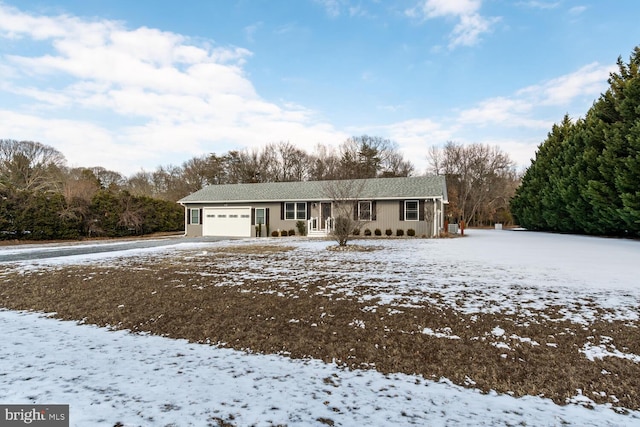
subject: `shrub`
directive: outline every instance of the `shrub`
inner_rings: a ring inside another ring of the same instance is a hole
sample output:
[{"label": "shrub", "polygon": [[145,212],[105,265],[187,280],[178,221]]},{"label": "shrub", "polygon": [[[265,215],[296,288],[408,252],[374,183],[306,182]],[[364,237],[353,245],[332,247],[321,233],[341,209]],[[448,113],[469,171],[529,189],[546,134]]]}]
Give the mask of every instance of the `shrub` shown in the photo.
[{"label": "shrub", "polygon": [[271,234],[272,237],[279,237],[280,233],[278,231],[274,230]]},{"label": "shrub", "polygon": [[397,229],[396,232],[396,236],[403,236],[404,234],[404,230],[402,229]]},{"label": "shrub", "polygon": [[378,228],[376,228],[374,232],[375,235],[377,236],[381,236],[382,234],[381,230]]},{"label": "shrub", "polygon": [[414,234],[416,234],[414,229],[408,229],[407,232],[407,236],[411,236],[412,237],[416,235]]},{"label": "shrub", "polygon": [[386,229],[385,234],[387,236],[392,236],[393,233],[391,229]]},{"label": "shrub", "polygon": [[288,232],[286,230],[282,230],[280,233],[280,234],[282,237],[286,237],[288,236]]},{"label": "shrub", "polygon": [[367,228],[367,229],[364,230],[364,235],[367,236],[371,236],[372,234],[371,230]]},{"label": "shrub", "polygon": [[295,236],[296,233],[294,229],[290,229],[288,232],[288,235],[291,236]]},{"label": "shrub", "polygon": [[359,236],[360,234],[360,230],[358,229],[354,229],[352,233],[355,236]]},{"label": "shrub", "polygon": [[296,226],[299,235],[304,236],[306,235],[306,222],[304,221],[298,221],[296,222]]}]

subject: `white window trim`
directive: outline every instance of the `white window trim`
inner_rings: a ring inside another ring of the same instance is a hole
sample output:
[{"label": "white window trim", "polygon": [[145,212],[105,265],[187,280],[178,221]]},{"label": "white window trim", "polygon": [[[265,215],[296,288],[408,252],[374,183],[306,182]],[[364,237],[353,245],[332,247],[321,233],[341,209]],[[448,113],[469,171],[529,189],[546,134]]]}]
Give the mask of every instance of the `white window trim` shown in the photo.
[{"label": "white window trim", "polygon": [[[306,202],[285,202],[284,208],[285,210],[285,214],[284,216],[285,220],[306,220],[308,207]],[[288,211],[291,209],[287,209],[287,205],[293,205],[293,218],[287,217]],[[298,204],[303,204],[304,206],[304,210],[300,212],[303,215],[299,216],[298,213],[299,213],[298,208]]]},{"label": "white window trim", "polygon": [[[201,223],[200,220],[200,209],[196,209],[192,208],[193,209],[189,209],[190,223],[190,224],[194,225],[198,225]],[[195,213],[195,222],[194,219],[194,211]]]},{"label": "white window trim", "polygon": [[[370,201],[358,201],[358,219],[364,221],[371,221],[372,219],[372,202]],[[368,218],[364,218],[362,217],[361,206],[362,203],[368,203],[369,207],[369,212]]]},{"label": "white window trim", "polygon": [[[419,221],[420,216],[419,213],[420,208],[420,204],[418,200],[405,200],[404,209],[404,220],[407,221]],[[415,214],[416,212],[416,218],[414,219],[409,219],[407,218],[407,214],[409,210],[407,207],[408,202],[409,203],[415,203],[416,205]]]},{"label": "white window trim", "polygon": [[[266,208],[255,208],[255,225],[259,225],[260,224],[265,225],[266,221]],[[258,217],[259,219],[258,211],[262,211],[262,223],[259,222]]]}]

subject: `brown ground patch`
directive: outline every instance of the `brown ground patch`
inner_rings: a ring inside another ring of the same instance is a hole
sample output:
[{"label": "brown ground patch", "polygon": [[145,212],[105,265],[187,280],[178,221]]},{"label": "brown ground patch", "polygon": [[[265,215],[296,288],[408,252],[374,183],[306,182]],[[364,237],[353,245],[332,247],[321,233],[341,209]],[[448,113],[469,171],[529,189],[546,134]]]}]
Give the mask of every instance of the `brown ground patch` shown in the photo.
[{"label": "brown ground patch", "polygon": [[[283,354],[293,358],[315,358],[353,368],[375,369],[383,373],[398,372],[421,375],[429,379],[447,378],[456,384],[518,396],[530,395],[547,397],[562,405],[580,390],[587,397],[598,403],[610,403],[616,408],[640,409],[640,363],[611,357],[590,362],[580,351],[586,343],[597,345],[604,341],[627,353],[640,354],[638,322],[596,321],[586,327],[558,319],[559,306],[532,315],[527,325],[513,316],[499,313],[466,315],[453,309],[428,304],[420,308],[381,305],[372,311],[375,301],[361,302],[351,296],[326,293],[327,279],[319,271],[315,280],[295,284],[287,277],[265,280],[244,278],[245,270],[229,259],[249,264],[259,256],[284,255],[292,248],[275,245],[253,246],[238,245],[178,258],[130,261],[117,267],[75,266],[22,273],[6,271],[0,275],[0,308],[55,312],[57,317],[119,329],[126,329],[255,352]],[[444,338],[422,333],[425,328],[458,339]],[[503,335],[491,333],[497,325],[505,331]],[[242,276],[241,286],[232,284]],[[517,337],[527,338],[535,342],[523,341]]]}]

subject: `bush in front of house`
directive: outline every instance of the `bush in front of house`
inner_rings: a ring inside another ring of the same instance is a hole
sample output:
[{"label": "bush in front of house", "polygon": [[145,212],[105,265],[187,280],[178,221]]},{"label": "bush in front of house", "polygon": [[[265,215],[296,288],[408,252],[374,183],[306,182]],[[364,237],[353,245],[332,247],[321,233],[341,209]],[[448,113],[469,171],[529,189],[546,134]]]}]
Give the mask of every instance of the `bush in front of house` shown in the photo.
[{"label": "bush in front of house", "polygon": [[375,235],[377,236],[381,236],[382,234],[381,230],[378,228],[376,228],[374,232]]},{"label": "bush in front of house", "polygon": [[393,232],[392,229],[388,228],[390,229],[386,229],[385,231],[385,235],[388,236],[392,236]]},{"label": "bush in front of house", "polygon": [[304,221],[298,221],[296,222],[296,226],[299,235],[304,236],[306,235],[306,222]]},{"label": "bush in front of house", "polygon": [[414,229],[408,229],[407,232],[407,236],[413,237],[416,234]]},{"label": "bush in front of house", "polygon": [[288,236],[295,236],[296,233],[294,229],[290,229],[288,232]]},{"label": "bush in front of house", "polygon": [[402,229],[397,229],[396,232],[396,236],[400,237],[403,236],[404,236],[404,230]]},{"label": "bush in front of house", "polygon": [[288,232],[285,230],[281,230],[280,234],[282,237],[286,237],[288,236]]},{"label": "bush in front of house", "polygon": [[372,234],[371,230],[367,228],[364,231],[364,235],[367,236],[371,236]]},{"label": "bush in front of house", "polygon": [[280,235],[280,233],[276,230],[274,230],[271,234],[272,237],[279,237]]},{"label": "bush in front of house", "polygon": [[352,233],[355,236],[359,236],[360,234],[360,229],[354,229]]}]

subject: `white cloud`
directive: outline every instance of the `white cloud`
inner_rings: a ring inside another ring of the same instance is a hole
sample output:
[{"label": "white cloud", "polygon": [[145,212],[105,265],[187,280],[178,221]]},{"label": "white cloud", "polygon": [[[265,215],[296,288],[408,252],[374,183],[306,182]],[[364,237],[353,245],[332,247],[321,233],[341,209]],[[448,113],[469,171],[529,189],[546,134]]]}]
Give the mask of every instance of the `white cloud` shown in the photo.
[{"label": "white cloud", "polygon": [[607,80],[610,73],[616,70],[616,66],[604,66],[598,63],[593,63],[587,65],[572,73],[535,85],[525,88],[518,92],[518,96],[524,96],[541,105],[548,105],[565,106],[569,104],[573,101],[580,98],[596,99],[607,87]]},{"label": "white cloud", "polygon": [[476,14],[480,8],[482,1],[480,0],[427,0],[422,2],[422,13],[428,18],[448,16],[460,16]]},{"label": "white cloud", "polygon": [[469,15],[460,15],[460,22],[455,27],[451,35],[449,47],[454,48],[458,46],[473,46],[480,40],[480,36],[484,33],[490,32],[493,25],[499,21],[499,18],[485,18],[477,14],[473,14]]},{"label": "white cloud", "polygon": [[405,11],[406,15],[411,17],[425,20],[429,19],[453,17],[459,20],[449,37],[450,38],[449,47],[451,49],[461,46],[472,46],[478,43],[482,34],[490,32],[492,28],[501,18],[495,17],[486,18],[480,15],[479,11],[482,5],[482,0],[422,0],[416,6]]},{"label": "white cloud", "polygon": [[244,30],[246,37],[247,41],[251,43],[255,43],[255,36],[259,29],[262,27],[263,23],[262,22],[258,22],[256,23],[255,23],[245,27]]},{"label": "white cloud", "polygon": [[527,7],[539,9],[554,9],[560,6],[560,2],[540,1],[533,0],[531,1],[525,1],[517,3],[519,5],[523,5]]},{"label": "white cloud", "polygon": [[338,17],[341,13],[341,4],[340,0],[315,0],[315,2],[323,6],[327,14],[332,17]]},{"label": "white cloud", "polygon": [[569,13],[572,15],[579,15],[585,12],[588,8],[585,6],[576,6],[569,9]]},{"label": "white cloud", "polygon": [[272,141],[289,140],[294,143],[328,143],[342,141],[346,136],[328,124],[316,123],[313,111],[285,103],[279,105],[260,98],[242,66],[253,54],[245,48],[232,46],[217,46],[210,42],[196,42],[182,35],[149,28],[127,29],[122,23],[111,21],[88,21],[63,15],[53,17],[30,15],[0,4],[0,39],[10,37],[38,43],[40,54],[4,55],[0,91],[20,97],[20,107],[14,112],[0,110],[0,122],[9,124],[3,128],[4,138],[31,139],[56,147],[75,165],[100,165],[129,174],[142,168],[151,169],[164,163],[179,163],[200,154],[261,145]]},{"label": "white cloud", "polygon": [[583,114],[602,91],[606,90],[609,73],[615,70],[615,66],[611,67],[593,63],[580,68],[574,72],[524,88],[510,95],[491,98],[478,102],[473,106],[438,118],[428,117],[404,121],[377,128],[378,131],[398,142],[402,148],[403,153],[415,164],[418,172],[422,172],[426,167],[426,154],[429,147],[451,141],[464,144],[475,143],[497,145],[511,157],[521,168],[527,167],[534,156],[538,145],[542,142],[554,123],[559,121],[566,112]]}]

